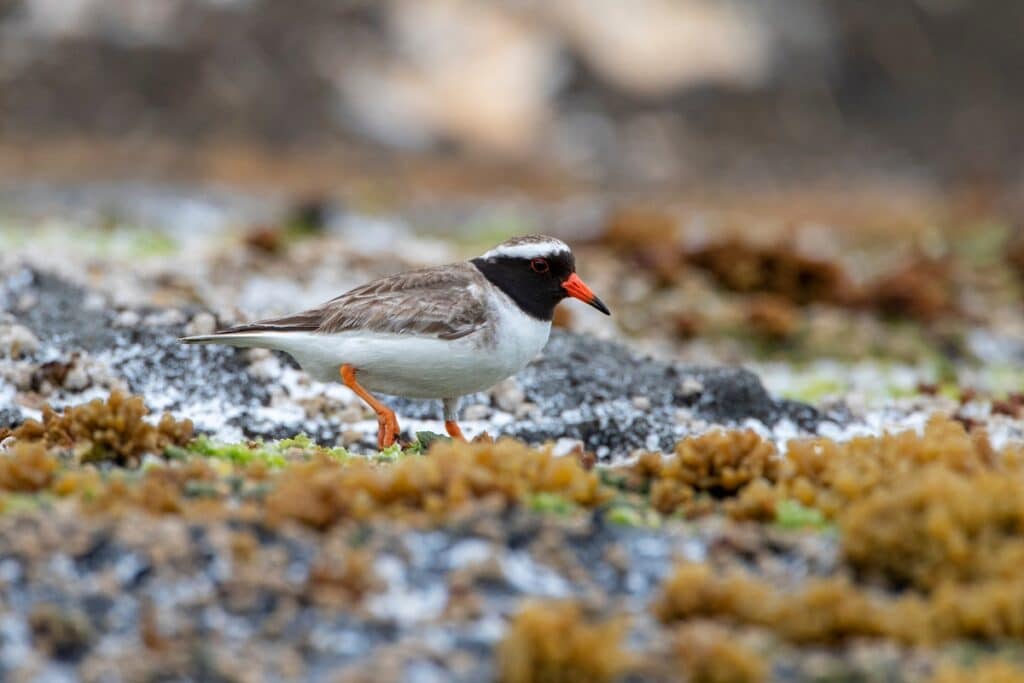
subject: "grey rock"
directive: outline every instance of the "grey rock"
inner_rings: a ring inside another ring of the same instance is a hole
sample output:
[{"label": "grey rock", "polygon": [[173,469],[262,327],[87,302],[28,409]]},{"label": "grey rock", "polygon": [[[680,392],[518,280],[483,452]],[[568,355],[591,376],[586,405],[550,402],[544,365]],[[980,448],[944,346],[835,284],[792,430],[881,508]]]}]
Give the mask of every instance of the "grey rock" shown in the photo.
[{"label": "grey rock", "polygon": [[[786,418],[811,431],[824,418],[812,406],[772,398],[754,373],[735,367],[689,367],[638,356],[621,344],[555,330],[543,354],[514,378],[523,402],[536,407],[524,418],[507,425],[504,433],[536,443],[570,437],[602,456],[623,455],[638,448],[670,449],[687,428],[676,419],[681,408],[708,422],[735,424],[754,419],[769,427]],[[167,322],[121,329],[113,324],[119,316],[113,309],[95,311],[83,305],[89,293],[54,276],[23,270],[0,287],[0,305],[41,340],[40,359],[62,358],[73,352],[89,353],[105,361],[133,392],[144,396],[152,410],[175,410],[197,420],[200,428],[220,420],[239,428],[246,437],[285,438],[301,431],[324,443],[336,443],[345,425],[319,418],[289,421],[265,411],[276,379],[249,371],[251,353],[226,347],[180,345],[176,339],[184,333],[184,321],[192,319],[199,311],[138,310],[139,319]],[[387,400],[405,417],[440,419],[440,402],[392,398]],[[36,297],[37,305],[26,311],[16,311],[10,304],[27,294]],[[464,399],[464,406],[491,406],[491,396],[481,393]]]},{"label": "grey rock", "polygon": [[19,408],[15,407],[2,407],[0,410],[0,428],[13,428],[19,426],[24,420]]},{"label": "grey rock", "polygon": [[[73,352],[88,353],[105,359],[110,367],[125,381],[130,391],[144,396],[150,407],[159,410],[178,409],[187,404],[205,400],[228,407],[255,409],[268,401],[267,385],[256,382],[240,382],[248,363],[241,353],[222,347],[185,347],[176,341],[182,333],[181,325],[124,328],[113,325],[119,314],[111,309],[96,311],[84,306],[88,292],[57,277],[32,270],[23,270],[8,279],[0,289],[0,308],[10,310],[10,303],[29,291],[37,297],[39,303],[29,310],[13,313],[19,322],[31,330],[41,341],[40,355],[45,360],[64,357]],[[161,312],[155,309],[139,315]]]},{"label": "grey rock", "polygon": [[[509,433],[522,438],[538,441],[568,437],[581,440],[587,448],[604,455],[649,447],[649,434],[657,435],[658,448],[669,450],[686,430],[676,422],[678,408],[688,408],[698,417],[715,423],[736,424],[752,418],[770,427],[786,417],[806,429],[812,429],[823,418],[813,407],[772,398],[755,374],[742,368],[684,366],[638,356],[622,345],[590,337],[555,331],[542,357],[523,370],[517,377],[527,399],[538,406],[542,417],[532,421],[514,423]],[[648,407],[640,410],[632,398],[645,397]],[[568,411],[572,420],[560,419]]]}]

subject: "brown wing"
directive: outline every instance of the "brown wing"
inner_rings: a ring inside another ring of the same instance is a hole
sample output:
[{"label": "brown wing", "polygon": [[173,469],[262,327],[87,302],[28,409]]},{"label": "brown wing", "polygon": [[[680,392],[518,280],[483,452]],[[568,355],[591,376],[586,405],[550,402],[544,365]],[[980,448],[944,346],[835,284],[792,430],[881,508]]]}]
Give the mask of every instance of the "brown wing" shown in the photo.
[{"label": "brown wing", "polygon": [[314,331],[330,333],[359,329],[367,331],[432,336],[444,339],[457,339],[472,333],[486,324],[487,307],[483,297],[485,279],[470,263],[415,270],[379,279],[350,291],[317,308],[280,318],[263,320],[231,328],[224,333],[259,331]]}]

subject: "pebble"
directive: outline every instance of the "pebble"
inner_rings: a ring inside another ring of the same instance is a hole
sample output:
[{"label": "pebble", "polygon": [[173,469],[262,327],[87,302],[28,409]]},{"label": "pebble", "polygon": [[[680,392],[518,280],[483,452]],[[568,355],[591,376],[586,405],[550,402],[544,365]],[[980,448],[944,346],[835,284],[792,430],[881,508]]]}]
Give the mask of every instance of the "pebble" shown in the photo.
[{"label": "pebble", "polygon": [[184,329],[184,333],[188,336],[199,335],[206,335],[211,334],[216,331],[216,320],[213,315],[207,312],[200,312],[193,317],[188,323]]},{"label": "pebble", "polygon": [[571,454],[574,450],[583,448],[583,442],[577,439],[565,438],[561,438],[556,441],[552,449],[552,454],[559,456],[565,456]]},{"label": "pebble", "polygon": [[524,402],[517,406],[514,413],[517,419],[537,419],[540,415],[538,406],[531,402]]},{"label": "pebble", "polygon": [[636,409],[642,411],[649,410],[651,406],[651,402],[649,398],[645,396],[633,396],[631,400],[632,406]]},{"label": "pebble", "polygon": [[245,354],[247,360],[252,363],[256,363],[274,357],[270,350],[262,348],[253,348],[246,351]]},{"label": "pebble", "polygon": [[163,311],[146,316],[143,322],[147,327],[165,327],[181,325],[185,323],[185,317],[183,313],[177,309],[170,308]]},{"label": "pebble", "polygon": [[342,432],[340,439],[342,446],[346,448],[357,445],[362,441],[363,433],[357,430],[346,430]]},{"label": "pebble", "polygon": [[90,379],[84,368],[77,364],[69,369],[64,379],[63,385],[65,389],[72,391],[81,391],[88,387],[90,383]]},{"label": "pebble", "polygon": [[686,424],[691,423],[694,419],[694,415],[691,409],[685,408],[678,408],[674,413],[675,422],[678,424]]},{"label": "pebble", "polygon": [[40,342],[33,332],[23,325],[15,324],[0,331],[0,347],[9,357],[16,358],[35,353],[39,348]]},{"label": "pebble", "polygon": [[491,407],[483,404],[473,404],[466,407],[462,412],[462,416],[465,420],[472,421],[487,419],[491,413]]},{"label": "pebble", "polygon": [[496,386],[493,392],[494,400],[498,408],[506,412],[515,413],[521,404],[523,404],[525,399],[525,394],[514,381],[506,380]]},{"label": "pebble", "polygon": [[354,403],[349,405],[339,411],[338,416],[341,421],[347,423],[355,423],[364,419],[364,410],[358,405]]},{"label": "pebble", "polygon": [[141,319],[138,313],[132,310],[124,310],[115,317],[113,324],[115,327],[126,328],[135,328],[139,326]]},{"label": "pebble", "polygon": [[27,391],[31,390],[34,371],[34,368],[30,365],[19,364],[5,373],[8,380],[20,391]]},{"label": "pebble", "polygon": [[269,353],[266,357],[249,364],[246,369],[253,378],[270,381],[280,377],[281,373],[281,365],[277,358]]},{"label": "pebble", "polygon": [[686,377],[681,384],[681,392],[683,396],[687,397],[696,395],[701,393],[705,390],[703,384],[697,379],[693,377]]},{"label": "pebble", "polygon": [[35,307],[38,301],[38,298],[32,294],[25,294],[20,296],[16,304],[16,307],[19,311],[26,312]]},{"label": "pebble", "polygon": [[85,297],[82,305],[84,310],[95,312],[104,311],[107,307],[107,302],[105,297],[101,294],[97,292],[89,292]]}]

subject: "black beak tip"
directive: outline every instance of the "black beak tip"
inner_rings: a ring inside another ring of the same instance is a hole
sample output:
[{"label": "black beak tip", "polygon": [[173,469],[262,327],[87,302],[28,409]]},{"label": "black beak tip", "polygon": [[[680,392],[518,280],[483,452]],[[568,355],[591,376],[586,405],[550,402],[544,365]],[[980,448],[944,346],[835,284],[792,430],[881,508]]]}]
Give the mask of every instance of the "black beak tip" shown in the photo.
[{"label": "black beak tip", "polygon": [[590,302],[590,305],[607,316],[611,315],[610,311],[600,298],[596,297]]}]

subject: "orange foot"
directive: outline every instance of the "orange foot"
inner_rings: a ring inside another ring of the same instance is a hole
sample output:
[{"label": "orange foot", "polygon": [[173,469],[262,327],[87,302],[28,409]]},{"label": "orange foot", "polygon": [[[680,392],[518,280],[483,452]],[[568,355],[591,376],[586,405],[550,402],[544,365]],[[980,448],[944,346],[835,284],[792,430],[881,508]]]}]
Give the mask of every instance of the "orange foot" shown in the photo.
[{"label": "orange foot", "polygon": [[385,412],[377,412],[378,426],[378,448],[383,449],[387,448],[395,443],[400,430],[396,415],[392,410],[385,408]]},{"label": "orange foot", "polygon": [[445,420],[445,427],[448,435],[454,439],[462,441],[466,441],[466,440],[458,424],[455,420]]},{"label": "orange foot", "polygon": [[373,409],[377,416],[378,426],[378,447],[383,450],[394,444],[399,433],[400,429],[395,413],[361,386],[356,379],[356,370],[351,365],[345,364],[340,367],[340,375],[343,383],[360,397]]}]

